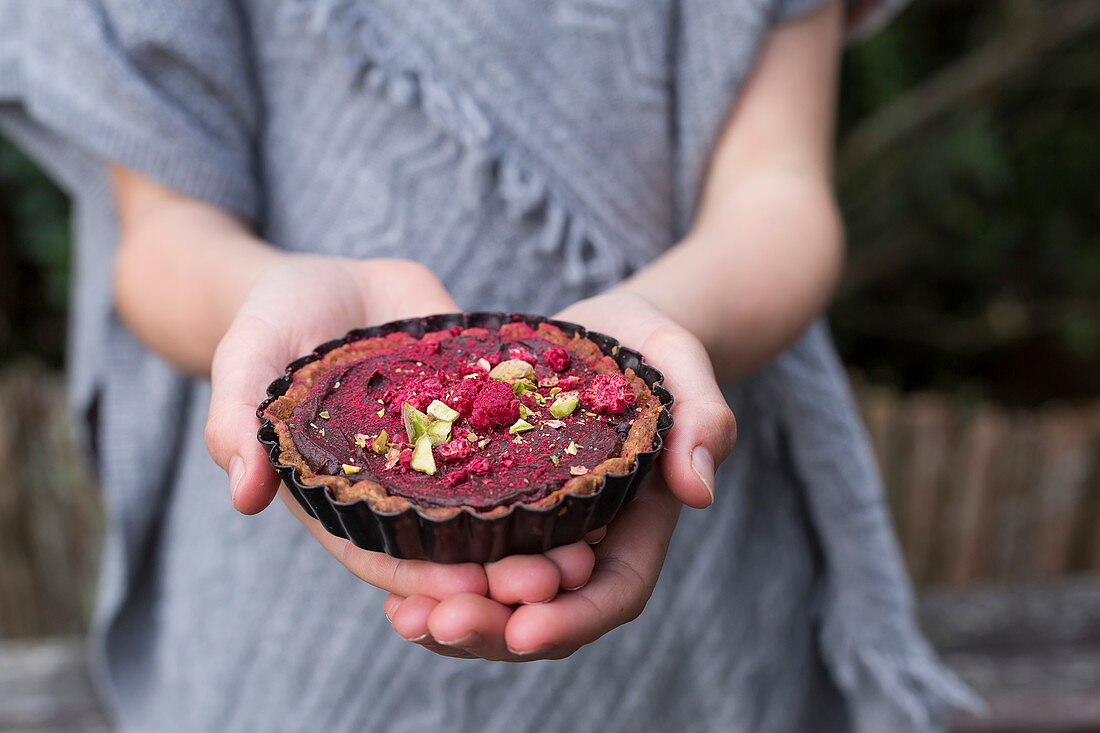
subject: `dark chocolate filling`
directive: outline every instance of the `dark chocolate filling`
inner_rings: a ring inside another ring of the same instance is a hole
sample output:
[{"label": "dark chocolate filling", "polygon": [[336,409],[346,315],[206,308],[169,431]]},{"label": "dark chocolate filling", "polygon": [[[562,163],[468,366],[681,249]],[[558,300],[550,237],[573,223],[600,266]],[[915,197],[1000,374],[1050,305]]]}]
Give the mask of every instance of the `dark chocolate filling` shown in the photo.
[{"label": "dark chocolate filling", "polygon": [[[371,447],[374,437],[386,429],[392,444],[410,450],[401,415],[401,398],[420,402],[421,409],[435,397],[464,412],[446,399],[450,389],[472,373],[480,383],[488,381],[477,364],[480,358],[494,363],[508,359],[511,348],[522,348],[537,358],[534,376],[538,379],[575,377],[580,381],[569,389],[583,390],[595,375],[586,363],[574,358],[567,369],[556,373],[547,362],[546,352],[555,345],[538,337],[502,338],[495,332],[482,336],[449,336],[433,343],[426,340],[387,350],[334,369],[322,376],[288,421],[294,443],[309,467],[317,474],[345,476],[344,465],[357,467],[359,471],[346,477],[353,482],[369,479],[381,484],[390,493],[428,507],[470,506],[480,510],[515,501],[537,501],[564,485],[574,475],[570,467],[593,468],[607,458],[619,455],[637,409],[629,406],[622,414],[591,415],[582,404],[556,428],[549,408],[554,400],[550,385],[537,389],[545,404],[532,404],[528,420],[536,429],[521,433],[518,443],[505,425],[475,431],[479,442],[470,442],[470,455],[454,460],[444,460],[438,447],[435,452],[436,474],[430,475],[414,470],[401,460],[387,469],[387,454],[376,454]],[[465,441],[470,430],[468,409],[453,424],[451,441]],[[577,447],[576,456],[565,451],[572,441]],[[356,435],[367,437],[365,447],[357,444]]]}]

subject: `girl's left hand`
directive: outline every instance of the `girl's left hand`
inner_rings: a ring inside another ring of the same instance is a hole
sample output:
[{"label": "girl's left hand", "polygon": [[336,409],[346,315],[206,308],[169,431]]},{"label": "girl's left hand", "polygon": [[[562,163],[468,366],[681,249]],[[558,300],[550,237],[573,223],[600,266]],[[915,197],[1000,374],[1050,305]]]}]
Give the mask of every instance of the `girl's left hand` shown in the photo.
[{"label": "girl's left hand", "polygon": [[[591,576],[581,588],[562,591],[543,603],[516,605],[516,599],[491,592],[486,595],[461,593],[439,600],[419,595],[389,595],[383,608],[398,634],[441,655],[511,661],[563,658],[641,613],[655,586],[682,504],[703,509],[713,502],[715,469],[731,450],[736,436],[735,420],[717,385],[710,359],[701,343],[642,297],[624,292],[613,292],[576,303],[555,316],[615,337],[624,345],[635,349],[665,375],[665,384],[675,397],[674,422],[659,462],[660,471],[645,482],[635,499],[618,514],[595,549],[596,564]],[[596,531],[588,538],[594,542],[604,531]],[[502,563],[515,562],[516,558],[507,558]]]}]

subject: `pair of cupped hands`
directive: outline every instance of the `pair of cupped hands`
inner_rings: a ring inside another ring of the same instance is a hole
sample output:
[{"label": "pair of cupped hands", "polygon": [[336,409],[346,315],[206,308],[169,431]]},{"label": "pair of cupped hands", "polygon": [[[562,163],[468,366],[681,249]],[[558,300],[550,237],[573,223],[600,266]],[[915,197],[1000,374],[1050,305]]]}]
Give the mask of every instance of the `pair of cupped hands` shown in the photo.
[{"label": "pair of cupped hands", "polygon": [[398,319],[460,310],[440,281],[426,267],[404,260],[358,260],[293,256],[259,276],[215,352],[211,373],[213,388],[205,438],[212,457],[229,475],[233,506],[248,515],[265,509],[277,495],[329,553],[360,579],[389,593],[382,609],[398,635],[444,656],[515,661],[562,658],[639,615],[655,587],[682,505],[704,509],[714,501],[714,470],[732,448],[735,437],[734,419],[720,392],[708,354],[697,338],[662,314],[648,299],[622,290],[579,301],[554,316],[609,335],[640,352],[665,375],[665,384],[675,397],[674,422],[658,465],[633,499],[606,528],[592,532],[582,541],[537,555],[511,556],[492,563],[443,564],[395,559],[383,553],[367,551],[332,535],[305,513],[281,483],[257,437],[256,409],[269,383],[282,374],[287,363],[324,342],[357,328]]}]

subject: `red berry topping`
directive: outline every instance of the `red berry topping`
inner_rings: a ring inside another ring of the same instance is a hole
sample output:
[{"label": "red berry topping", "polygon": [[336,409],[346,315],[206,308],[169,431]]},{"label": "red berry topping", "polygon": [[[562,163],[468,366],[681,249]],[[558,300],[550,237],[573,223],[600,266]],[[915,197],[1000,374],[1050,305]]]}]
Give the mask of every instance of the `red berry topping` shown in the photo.
[{"label": "red berry topping", "polygon": [[568,376],[560,379],[557,385],[559,387],[564,391],[569,391],[574,389],[581,384],[581,378],[574,376]]},{"label": "red berry topping", "polygon": [[621,414],[629,405],[633,405],[636,400],[629,381],[622,375],[612,374],[610,375],[597,375],[588,387],[581,391],[580,398],[583,405],[593,412]]},{"label": "red berry topping", "polygon": [[461,380],[451,386],[443,400],[448,405],[465,417],[472,413],[475,400],[488,379],[482,371],[481,376]]},{"label": "red berry topping", "polygon": [[486,382],[474,401],[471,413],[469,417],[469,424],[476,431],[484,431],[499,428],[507,427],[515,422],[519,416],[519,403],[510,385],[502,381],[493,380]]},{"label": "red berry topping", "polygon": [[403,403],[407,403],[418,410],[423,411],[433,400],[442,398],[444,386],[436,376],[413,379],[387,391],[383,398],[389,410],[400,410]]},{"label": "red berry topping", "polygon": [[528,350],[518,347],[509,348],[508,355],[508,359],[515,359],[525,361],[533,366],[537,364],[537,357]]},{"label": "red berry topping", "polygon": [[447,462],[460,460],[467,457],[474,451],[471,443],[464,439],[460,439],[441,444],[436,449],[437,454],[442,461]]},{"label": "red berry topping", "polygon": [[567,351],[563,347],[555,346],[545,351],[544,354],[546,361],[550,368],[556,372],[561,372],[567,370],[571,363],[571,359]]},{"label": "red berry topping", "polygon": [[481,475],[487,475],[491,470],[491,464],[484,456],[478,455],[470,459],[467,463],[465,467],[470,473]]}]

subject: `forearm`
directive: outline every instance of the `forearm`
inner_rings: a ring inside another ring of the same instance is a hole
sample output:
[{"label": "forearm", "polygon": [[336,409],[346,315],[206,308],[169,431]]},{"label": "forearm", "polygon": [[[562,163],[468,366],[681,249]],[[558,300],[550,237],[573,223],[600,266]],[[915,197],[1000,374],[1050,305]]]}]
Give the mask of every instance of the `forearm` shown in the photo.
[{"label": "forearm", "polygon": [[175,193],[123,168],[113,170],[120,238],[114,266],[114,296],[117,313],[142,342],[190,374],[208,375],[214,350],[257,276],[287,256],[256,238],[244,224],[221,209]]},{"label": "forearm", "polygon": [[843,246],[842,225],[827,183],[783,171],[754,176],[726,190],[720,207],[722,214],[701,221],[683,241],[618,287],[644,297],[702,341],[712,359],[717,374],[724,379],[738,378],[765,364],[791,343],[827,304],[841,269]]}]

